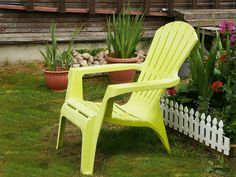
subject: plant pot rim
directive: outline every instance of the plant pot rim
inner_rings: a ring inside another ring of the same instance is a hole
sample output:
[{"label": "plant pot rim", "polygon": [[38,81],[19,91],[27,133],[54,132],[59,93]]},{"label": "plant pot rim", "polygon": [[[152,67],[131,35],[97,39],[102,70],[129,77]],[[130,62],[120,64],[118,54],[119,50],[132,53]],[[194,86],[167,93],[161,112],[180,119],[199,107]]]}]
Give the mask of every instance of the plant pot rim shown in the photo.
[{"label": "plant pot rim", "polygon": [[138,61],[139,59],[139,57],[137,56],[129,58],[120,58],[114,57],[114,53],[107,55],[106,59],[105,57],[106,61],[113,62],[128,63],[133,63]]},{"label": "plant pot rim", "polygon": [[47,68],[43,68],[43,72],[46,73],[55,73],[53,74],[62,73],[68,73],[68,70],[54,70],[56,71],[52,70],[48,70]]}]

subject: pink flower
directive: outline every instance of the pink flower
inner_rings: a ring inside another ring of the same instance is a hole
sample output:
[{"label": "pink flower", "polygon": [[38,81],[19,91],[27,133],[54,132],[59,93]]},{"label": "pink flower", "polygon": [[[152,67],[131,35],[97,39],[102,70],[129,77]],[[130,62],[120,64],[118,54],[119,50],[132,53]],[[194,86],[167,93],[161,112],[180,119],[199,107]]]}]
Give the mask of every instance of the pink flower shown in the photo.
[{"label": "pink flower", "polygon": [[227,27],[229,31],[231,34],[235,32],[235,26],[233,22],[234,21],[230,21],[227,23]]},{"label": "pink flower", "polygon": [[220,32],[221,34],[222,32],[222,34],[226,32],[227,28],[227,21],[226,20],[222,21],[219,25],[220,30],[219,28]]}]

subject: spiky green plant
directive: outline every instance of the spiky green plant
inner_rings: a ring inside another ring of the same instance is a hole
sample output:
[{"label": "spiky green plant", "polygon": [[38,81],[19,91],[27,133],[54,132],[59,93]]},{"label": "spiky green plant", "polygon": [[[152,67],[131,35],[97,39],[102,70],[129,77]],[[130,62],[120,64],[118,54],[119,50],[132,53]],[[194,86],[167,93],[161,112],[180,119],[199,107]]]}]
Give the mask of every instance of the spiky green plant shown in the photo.
[{"label": "spiky green plant", "polygon": [[198,30],[198,34],[199,40],[198,42],[192,51],[190,55],[190,66],[192,77],[192,81],[193,85],[195,85],[197,89],[199,97],[199,103],[201,108],[202,105],[203,109],[201,110],[207,112],[209,102],[213,94],[213,90],[211,88],[212,83],[214,82],[217,76],[218,70],[215,68],[218,51],[219,44],[220,40],[220,36],[217,34],[216,38],[214,39],[213,44],[209,52],[206,49],[204,43],[205,45],[205,39],[204,34],[203,32],[202,36],[200,40],[200,34]]},{"label": "spiky green plant", "polygon": [[129,58],[134,56],[135,54],[136,48],[143,35],[143,25],[144,15],[131,15],[129,6],[123,9],[122,13],[118,14],[117,17],[114,13],[111,20],[109,16],[107,22],[107,34],[106,43],[110,54],[114,53],[115,57],[124,58]]},{"label": "spiky green plant", "polygon": [[58,48],[56,36],[56,23],[51,23],[50,30],[51,35],[51,39],[52,43],[50,44],[47,43],[45,47],[45,53],[40,50],[40,52],[42,55],[44,59],[45,63],[44,62],[45,66],[49,69],[47,70],[55,70],[57,65],[58,55]]},{"label": "spiky green plant", "polygon": [[40,50],[40,52],[44,59],[44,63],[48,70],[56,70],[56,67],[60,67],[64,69],[68,69],[73,63],[73,58],[72,53],[74,48],[73,47],[75,38],[78,34],[80,30],[80,29],[78,26],[71,35],[71,38],[68,46],[67,49],[62,52],[59,51],[58,46],[56,34],[56,23],[52,22],[50,27],[51,39],[52,43],[50,44],[46,43],[45,50],[45,54],[44,52]]},{"label": "spiky green plant", "polygon": [[66,51],[65,49],[61,54],[60,52],[59,59],[61,67],[67,69],[72,65],[74,61],[73,60],[73,54],[72,56],[74,48],[73,45],[74,47],[74,42],[75,38],[78,34],[80,32],[80,28],[78,27],[76,27],[76,28],[72,34],[71,33],[71,38],[68,46],[67,47]]}]

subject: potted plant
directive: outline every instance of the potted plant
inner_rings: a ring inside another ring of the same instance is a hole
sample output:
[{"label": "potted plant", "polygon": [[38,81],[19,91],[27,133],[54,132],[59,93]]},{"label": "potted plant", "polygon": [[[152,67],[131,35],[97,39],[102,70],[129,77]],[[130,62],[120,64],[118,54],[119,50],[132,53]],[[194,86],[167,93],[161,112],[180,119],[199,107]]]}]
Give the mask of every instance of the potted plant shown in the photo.
[{"label": "potted plant", "polygon": [[[144,15],[132,15],[128,12],[130,12],[129,8],[124,8],[122,12],[116,16],[114,13],[112,19],[109,17],[107,21],[107,26],[108,28],[106,42],[108,48],[109,54],[107,58],[106,57],[107,63],[135,63],[139,60],[137,56],[135,56],[136,48],[143,35],[143,23]],[[129,71],[125,71],[111,72],[109,75],[112,83],[122,83],[131,82],[133,79],[135,75],[135,71],[131,70],[127,70]]]},{"label": "potted plant", "polygon": [[55,91],[59,91],[64,90],[67,88],[68,76],[68,71],[70,67],[73,63],[73,58],[72,54],[73,50],[73,43],[76,36],[79,32],[80,28],[76,28],[74,32],[72,33],[70,42],[66,50],[62,51],[62,52],[59,50],[56,35],[56,24],[52,22],[50,29],[51,35],[51,39],[52,43],[50,44],[47,43],[45,47],[45,53],[41,51],[40,52],[42,55],[44,59],[44,65],[43,72],[44,72],[47,85],[49,88]]}]

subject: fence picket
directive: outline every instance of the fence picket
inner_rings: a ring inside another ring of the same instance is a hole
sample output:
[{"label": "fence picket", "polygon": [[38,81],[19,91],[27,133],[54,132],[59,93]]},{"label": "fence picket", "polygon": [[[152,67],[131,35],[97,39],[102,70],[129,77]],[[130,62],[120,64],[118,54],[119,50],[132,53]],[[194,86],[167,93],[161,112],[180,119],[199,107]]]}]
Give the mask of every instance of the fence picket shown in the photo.
[{"label": "fence picket", "polygon": [[211,147],[212,149],[216,149],[217,143],[216,145],[217,139],[216,140],[217,135],[216,137],[217,131],[217,120],[215,117],[212,122],[213,123],[212,128],[212,134],[211,141],[212,139],[211,143]]},{"label": "fence picket", "polygon": [[218,122],[220,123],[217,125],[219,125],[218,134],[217,133],[218,137],[218,142],[217,149],[220,153],[223,149],[222,146],[223,148],[223,135],[222,137],[223,133],[223,121],[222,120]]},{"label": "fence picket", "polygon": [[175,105],[174,114],[174,128],[176,131],[179,126],[179,115],[178,104],[176,101]]},{"label": "fence picket", "polygon": [[188,109],[186,106],[184,109],[184,134],[187,135],[189,130],[188,121]]},{"label": "fence picket", "polygon": [[205,132],[206,132],[205,135],[205,145],[209,146],[210,139],[211,129],[211,117],[209,114],[207,117],[207,120]]},{"label": "fence picket", "polygon": [[174,105],[173,101],[170,101],[170,105],[169,103],[170,107],[170,110],[169,117],[170,115],[169,120],[170,120],[169,124],[172,129],[174,126],[174,113],[175,113],[174,109]]},{"label": "fence picket", "polygon": [[200,127],[200,140],[198,140],[202,143],[203,143],[205,134],[205,115],[204,112],[201,116]]},{"label": "fence picket", "polygon": [[181,104],[175,103],[174,102],[167,99],[162,98],[160,102],[160,105],[162,112],[163,117],[165,124],[174,129],[192,138],[206,145],[211,147],[212,149],[216,149],[217,151],[222,152],[226,155],[229,155],[230,145],[230,140],[229,138],[224,136],[223,125],[224,127],[223,122],[222,120],[218,122],[216,118],[212,119],[208,114],[207,118],[204,113],[200,115],[200,114],[197,110],[195,113],[193,109],[189,109]]},{"label": "fence picket", "polygon": [[192,109],[190,109],[189,123],[189,137],[193,138],[193,134],[194,130],[193,131],[194,117],[194,110]]},{"label": "fence picket", "polygon": [[199,117],[200,115],[198,111],[197,110],[195,114],[194,129],[194,139],[197,140],[199,139],[199,128],[200,130],[199,123]]},{"label": "fence picket", "polygon": [[184,116],[183,105],[181,104],[179,108],[179,132],[183,133],[184,129]]}]

